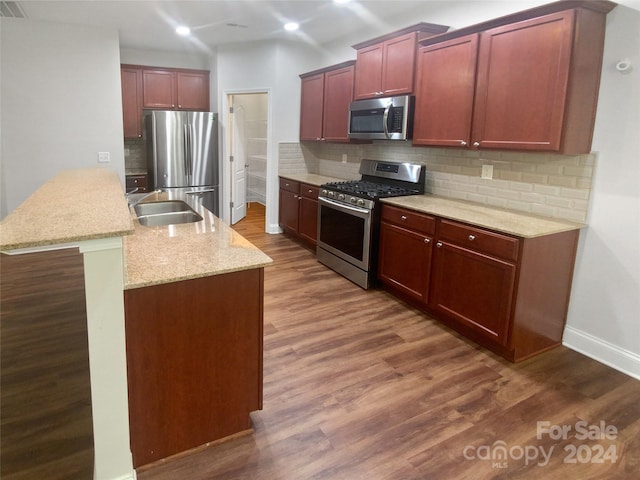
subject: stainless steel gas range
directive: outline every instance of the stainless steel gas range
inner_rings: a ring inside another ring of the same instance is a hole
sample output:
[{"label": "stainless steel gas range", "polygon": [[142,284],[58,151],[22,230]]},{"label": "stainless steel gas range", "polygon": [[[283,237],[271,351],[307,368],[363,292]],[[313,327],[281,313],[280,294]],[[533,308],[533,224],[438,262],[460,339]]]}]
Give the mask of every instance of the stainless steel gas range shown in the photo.
[{"label": "stainless steel gas range", "polygon": [[360,180],[322,184],[319,194],[317,260],[339,273],[363,288],[367,289],[375,282],[378,251],[378,241],[381,207],[378,200],[384,198],[420,194],[424,193],[425,167],[419,164],[389,162],[363,159],[359,171],[362,176]]}]

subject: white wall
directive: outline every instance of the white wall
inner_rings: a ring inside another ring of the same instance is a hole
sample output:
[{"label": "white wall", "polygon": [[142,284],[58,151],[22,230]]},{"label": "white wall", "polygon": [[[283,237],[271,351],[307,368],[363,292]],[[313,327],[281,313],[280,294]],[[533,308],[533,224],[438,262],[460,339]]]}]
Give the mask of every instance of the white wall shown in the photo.
[{"label": "white wall", "polygon": [[209,55],[191,52],[169,52],[146,49],[121,48],[120,53],[121,63],[125,64],[142,65],[172,68],[179,68],[209,70],[209,62]]},{"label": "white wall", "polygon": [[[223,142],[227,135],[227,118],[223,113],[227,107],[227,93],[269,92],[267,192],[267,208],[266,215],[267,231],[274,233],[278,231],[278,183],[277,174],[278,142],[298,141],[300,101],[300,83],[299,74],[312,69],[318,62],[319,52],[303,44],[288,42],[256,42],[219,47],[217,54],[218,105],[220,106],[221,138]],[[223,150],[222,174],[226,184],[230,183],[230,170],[227,160],[229,153]],[[222,217],[229,219],[229,192],[223,190]]]},{"label": "white wall", "polygon": [[111,152],[111,162],[105,167],[117,171],[124,185],[124,161],[119,47],[118,32],[111,29],[1,18],[1,99],[2,147],[3,195],[0,215],[3,219],[41,185],[62,170],[97,166],[97,152]]},{"label": "white wall", "polygon": [[[599,153],[586,228],[581,235],[567,327],[564,338],[565,344],[640,378],[640,147],[638,143],[640,128],[640,12],[621,5],[608,14],[603,69],[592,150]],[[632,61],[632,69],[624,74],[615,69],[616,62],[626,58]]]}]

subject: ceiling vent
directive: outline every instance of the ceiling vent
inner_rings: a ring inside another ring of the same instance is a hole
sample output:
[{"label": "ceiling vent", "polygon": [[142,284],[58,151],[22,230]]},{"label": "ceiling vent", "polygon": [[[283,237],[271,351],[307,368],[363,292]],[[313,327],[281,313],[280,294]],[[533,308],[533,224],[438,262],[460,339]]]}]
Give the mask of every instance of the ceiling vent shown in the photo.
[{"label": "ceiling vent", "polygon": [[26,16],[23,11],[18,2],[14,1],[0,1],[0,17],[13,18],[25,18]]}]

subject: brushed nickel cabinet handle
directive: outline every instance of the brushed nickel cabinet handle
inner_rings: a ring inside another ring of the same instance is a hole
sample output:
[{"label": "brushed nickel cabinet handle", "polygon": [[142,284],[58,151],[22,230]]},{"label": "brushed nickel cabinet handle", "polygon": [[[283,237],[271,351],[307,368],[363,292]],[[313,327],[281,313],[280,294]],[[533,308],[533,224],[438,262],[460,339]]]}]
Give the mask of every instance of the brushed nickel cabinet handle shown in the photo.
[{"label": "brushed nickel cabinet handle", "polygon": [[475,235],[470,235],[469,234],[468,239],[471,241],[475,240],[476,236],[475,238]]},{"label": "brushed nickel cabinet handle", "polygon": [[442,242],[437,242],[436,245],[436,247],[441,248],[443,246]]},{"label": "brushed nickel cabinet handle", "polygon": [[476,141],[476,142],[473,143],[474,148],[475,147],[479,147],[480,145],[480,143]]},{"label": "brushed nickel cabinet handle", "polygon": [[408,218],[404,215],[402,215],[401,218],[402,221],[406,221],[407,219]]},{"label": "brushed nickel cabinet handle", "polygon": [[460,142],[460,145],[464,147],[465,146],[467,146],[467,142],[463,140]]},{"label": "brushed nickel cabinet handle", "polygon": [[425,238],[424,241],[425,244],[428,244],[432,241],[428,238]]}]

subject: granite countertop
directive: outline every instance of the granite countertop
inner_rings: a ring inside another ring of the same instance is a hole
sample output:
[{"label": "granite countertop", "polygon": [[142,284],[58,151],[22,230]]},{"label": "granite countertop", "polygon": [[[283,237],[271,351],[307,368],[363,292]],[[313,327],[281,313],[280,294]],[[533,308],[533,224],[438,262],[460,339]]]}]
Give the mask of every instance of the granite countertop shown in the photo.
[{"label": "granite countertop", "polygon": [[279,174],[280,177],[316,186],[320,186],[326,183],[340,181],[344,181],[344,179],[335,178],[316,174],[306,173],[300,174]]},{"label": "granite countertop", "polygon": [[63,171],[47,182],[34,193],[0,223],[0,249],[5,251],[24,248],[70,243],[102,238],[122,236],[133,233],[134,229],[120,181],[116,173],[100,167]]},{"label": "granite countertop", "polygon": [[135,233],[124,238],[125,278],[125,289],[130,289],[227,273],[254,268],[260,268],[272,263],[272,259],[265,254],[213,214],[201,206],[192,204],[189,199],[164,192],[147,197],[146,201],[177,199],[187,201],[204,219],[198,222],[163,226],[147,227],[140,224],[132,210],[131,216],[135,229]]},{"label": "granite countertop", "polygon": [[421,195],[383,199],[382,202],[458,221],[525,238],[531,238],[584,228],[584,225],[558,219],[545,218],[460,200],[456,200],[427,194]]}]

